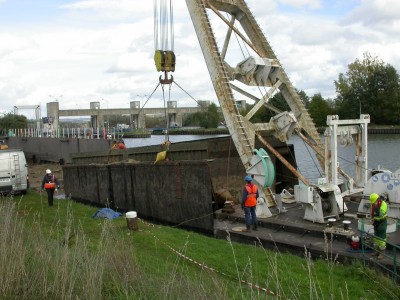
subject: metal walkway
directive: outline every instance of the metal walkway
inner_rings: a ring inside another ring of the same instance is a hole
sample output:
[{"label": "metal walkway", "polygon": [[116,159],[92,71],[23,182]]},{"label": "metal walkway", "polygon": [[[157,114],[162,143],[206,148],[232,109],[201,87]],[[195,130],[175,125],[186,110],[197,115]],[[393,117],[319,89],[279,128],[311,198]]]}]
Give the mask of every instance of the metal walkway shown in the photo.
[{"label": "metal walkway", "polygon": [[[314,223],[303,219],[304,209],[297,203],[284,205],[288,211],[265,219],[258,219],[258,231],[252,230],[249,232],[240,231],[245,228],[244,219],[244,213],[239,205],[234,206],[235,212],[231,214],[223,213],[221,209],[216,212],[216,217],[214,223],[214,235],[218,238],[225,239],[229,236],[232,241],[243,243],[250,243],[268,249],[281,252],[288,252],[305,257],[306,251],[312,258],[333,259],[339,262],[344,262],[349,260],[358,260],[365,265],[381,268],[383,272],[388,273],[398,281],[399,279],[399,266],[397,262],[400,258],[399,251],[400,238],[397,232],[388,234],[387,238],[388,244],[384,259],[380,260],[370,254],[374,252],[369,248],[357,250],[352,250],[349,244],[352,236],[362,236],[362,232],[357,229],[357,220],[353,218],[344,218],[351,222],[349,230],[345,231],[341,220],[335,222],[331,228],[326,224]],[[355,208],[355,203],[347,203],[350,212]]]}]

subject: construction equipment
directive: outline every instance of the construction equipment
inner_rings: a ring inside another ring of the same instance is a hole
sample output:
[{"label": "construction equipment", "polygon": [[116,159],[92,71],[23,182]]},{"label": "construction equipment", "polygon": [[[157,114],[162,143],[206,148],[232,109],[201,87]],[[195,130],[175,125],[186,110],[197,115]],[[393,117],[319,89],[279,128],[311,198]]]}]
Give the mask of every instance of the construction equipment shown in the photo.
[{"label": "construction equipment", "polygon": [[169,122],[167,110],[168,108],[166,104],[164,92],[164,85],[169,85],[170,89],[173,82],[173,76],[168,77],[168,73],[175,71],[176,58],[174,52],[173,17],[173,0],[154,0],[154,14],[155,18],[154,22],[155,24],[154,28],[155,50],[154,59],[157,71],[164,73],[164,79],[160,74],[159,81],[162,86],[166,121],[166,127],[164,135],[165,139],[161,146],[163,150],[157,154],[155,163],[162,161],[167,159],[167,152],[169,149],[170,144],[168,130],[169,132]]},{"label": "construction equipment", "polygon": [[157,0],[154,3],[154,18],[155,16],[154,24],[155,24],[154,28],[155,50],[154,59],[157,71],[160,72],[164,72],[164,79],[161,74],[159,79],[161,84],[171,84],[173,81],[173,77],[168,78],[168,72],[174,72],[175,70],[176,58],[174,52],[173,22],[173,6],[172,8],[173,1]]},{"label": "construction equipment", "polygon": [[[396,231],[398,226],[397,221],[400,217],[400,169],[393,172],[392,171],[379,168],[371,172],[371,176],[366,182],[362,197],[358,207],[358,215],[366,217],[370,216],[371,212],[371,205],[369,199],[369,195],[373,193],[379,194],[383,200],[388,204],[388,220],[387,233],[391,233]],[[369,226],[372,230],[372,225],[367,224],[363,226]]]},{"label": "construction equipment", "polygon": [[[255,150],[255,143],[256,137],[273,154],[306,184],[309,183],[289,163],[262,138],[262,134],[269,133],[273,135],[282,142],[286,142],[295,131],[309,143],[314,145],[319,153],[323,153],[322,143],[313,122],[297,92],[291,83],[284,69],[280,63],[246,3],[242,0],[186,0],[187,5],[210,75],[226,124],[247,173],[254,175],[254,182],[260,186],[261,197],[265,197],[269,203],[276,203],[270,188],[273,183],[272,172],[267,153],[264,149]],[[247,46],[250,55],[235,63],[228,62],[229,52],[229,44],[232,34],[236,35],[237,39]],[[218,48],[217,38],[214,32],[209,12],[219,21],[225,23],[227,28],[225,41],[221,43],[222,49]],[[234,96],[234,91],[255,101],[254,107],[244,116],[240,114]],[[249,121],[261,107],[266,107],[277,114],[268,123],[254,124]],[[291,111],[281,111],[268,102],[279,89]],[[239,87],[235,81],[250,87],[256,86],[264,93],[260,98],[250,91]],[[320,164],[324,166],[323,155],[320,155]],[[282,205],[278,203],[278,211],[282,210]]]},{"label": "construction equipment", "polygon": [[326,223],[326,220],[332,217],[339,219],[339,215],[345,212],[347,208],[342,198],[340,188],[336,185],[321,182],[319,184],[313,187],[312,186],[298,185],[295,186],[295,197],[296,201],[304,204],[305,212],[304,219],[314,222],[322,223]]}]

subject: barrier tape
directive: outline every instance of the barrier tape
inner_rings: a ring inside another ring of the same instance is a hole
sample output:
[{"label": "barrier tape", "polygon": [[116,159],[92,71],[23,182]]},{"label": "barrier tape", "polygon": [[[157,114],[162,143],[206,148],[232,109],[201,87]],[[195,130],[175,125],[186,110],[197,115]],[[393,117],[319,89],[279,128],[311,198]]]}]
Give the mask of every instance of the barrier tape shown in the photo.
[{"label": "barrier tape", "polygon": [[[183,254],[159,239],[158,237],[153,234],[149,231],[146,231],[149,233],[156,239],[167,247],[172,251],[181,257],[206,270],[220,274],[230,278],[231,279],[236,280],[236,278],[230,275],[223,272],[217,270],[213,268],[209,267],[203,263],[200,263],[189,257]],[[251,288],[254,288],[267,294],[272,295],[277,297],[281,297],[278,294],[268,289],[242,279],[240,279],[240,282],[245,284]],[[148,223],[140,219],[140,220],[145,226],[150,227],[155,227],[155,225],[153,224]]]}]

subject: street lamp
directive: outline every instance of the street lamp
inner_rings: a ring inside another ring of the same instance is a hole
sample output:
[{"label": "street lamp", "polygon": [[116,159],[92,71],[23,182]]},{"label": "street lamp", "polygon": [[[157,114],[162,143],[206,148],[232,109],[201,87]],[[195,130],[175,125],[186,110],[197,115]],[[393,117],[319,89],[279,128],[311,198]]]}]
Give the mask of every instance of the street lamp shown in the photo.
[{"label": "street lamp", "polygon": [[53,96],[55,95],[49,95],[49,97],[54,98],[57,103],[58,101],[58,99],[63,97],[63,95]]},{"label": "street lamp", "polygon": [[141,106],[143,109],[143,98],[149,96],[146,94],[144,95],[136,95],[136,96],[141,98]]}]

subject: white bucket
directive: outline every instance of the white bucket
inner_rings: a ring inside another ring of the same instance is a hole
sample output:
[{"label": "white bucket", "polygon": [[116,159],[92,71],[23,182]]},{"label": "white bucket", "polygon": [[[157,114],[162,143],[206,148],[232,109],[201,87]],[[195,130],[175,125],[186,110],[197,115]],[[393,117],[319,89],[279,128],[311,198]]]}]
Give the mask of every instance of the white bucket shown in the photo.
[{"label": "white bucket", "polygon": [[347,220],[345,220],[341,223],[343,223],[344,229],[345,231],[349,231],[349,226],[350,228],[351,221]]},{"label": "white bucket", "polygon": [[137,213],[134,211],[129,211],[131,212],[127,212],[126,215],[128,229],[133,230],[138,230]]},{"label": "white bucket", "polygon": [[336,219],[334,218],[329,218],[328,221],[328,226],[331,227],[332,227],[334,222],[336,222]]},{"label": "white bucket", "polygon": [[127,219],[132,218],[136,218],[137,217],[137,213],[135,211],[131,211],[126,213],[126,217]]}]

